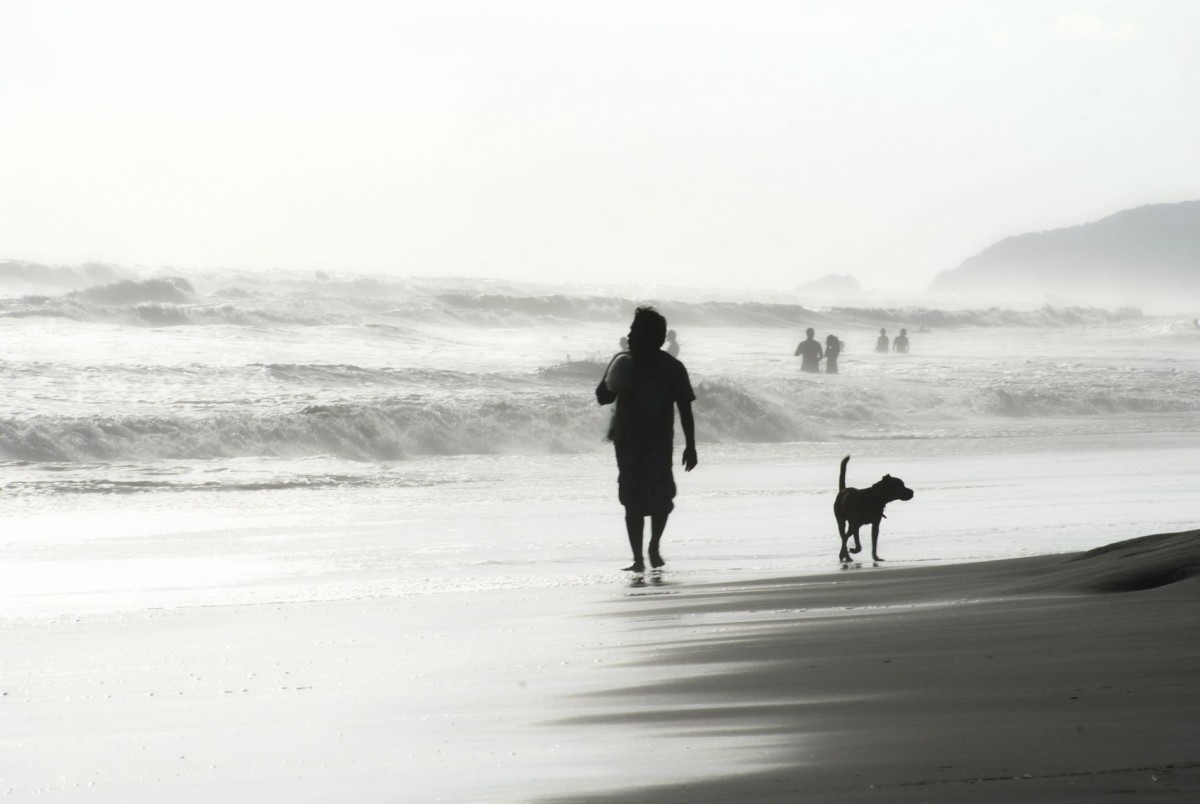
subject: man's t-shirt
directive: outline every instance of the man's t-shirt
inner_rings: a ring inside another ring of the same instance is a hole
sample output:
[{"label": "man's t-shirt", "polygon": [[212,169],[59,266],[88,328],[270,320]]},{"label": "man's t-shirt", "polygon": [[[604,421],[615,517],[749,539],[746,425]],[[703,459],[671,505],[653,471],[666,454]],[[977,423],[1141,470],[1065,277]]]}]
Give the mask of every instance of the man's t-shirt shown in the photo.
[{"label": "man's t-shirt", "polygon": [[622,446],[635,446],[647,449],[671,449],[674,435],[674,409],[679,402],[692,402],[696,398],[686,369],[680,361],[661,349],[639,356],[623,355],[614,360],[606,377],[608,388],[617,394],[616,407],[609,429],[609,439]]}]

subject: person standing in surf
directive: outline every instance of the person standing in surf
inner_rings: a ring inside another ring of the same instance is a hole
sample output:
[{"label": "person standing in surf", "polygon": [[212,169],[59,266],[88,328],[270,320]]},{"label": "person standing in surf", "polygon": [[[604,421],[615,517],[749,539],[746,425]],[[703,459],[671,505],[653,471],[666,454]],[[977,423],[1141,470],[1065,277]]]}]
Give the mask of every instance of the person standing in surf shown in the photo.
[{"label": "person standing in surf", "polygon": [[831,334],[827,336],[825,349],[826,367],[826,373],[833,374],[839,373],[838,358],[841,351],[841,343],[837,336]]},{"label": "person standing in surf", "polygon": [[820,343],[815,340],[815,332],[814,328],[807,328],[805,340],[801,341],[796,348],[794,356],[802,356],[801,370],[805,372],[811,372],[815,373],[819,371],[819,361],[823,358],[824,354]]},{"label": "person standing in surf", "polygon": [[674,504],[676,489],[673,474],[674,411],[677,406],[685,441],[682,464],[689,473],[698,464],[691,404],[696,398],[684,364],[662,349],[667,331],[665,318],[651,307],[638,307],[628,334],[628,350],[614,357],[596,389],[596,399],[602,405],[616,403],[607,437],[614,445],[618,471],[618,497],[625,510],[625,525],[634,562],[625,571],[644,572],[643,544],[645,517],[651,519],[651,535],[648,552],[651,568],[660,568],[665,564],[660,551],[660,542]]},{"label": "person standing in surf", "polygon": [[878,337],[875,349],[876,353],[889,353],[889,339],[885,328],[881,328],[879,337]]},{"label": "person standing in surf", "polygon": [[666,344],[665,351],[673,357],[678,357],[680,349],[680,347],[677,341],[677,336],[675,331],[672,329],[667,331],[666,336]]}]

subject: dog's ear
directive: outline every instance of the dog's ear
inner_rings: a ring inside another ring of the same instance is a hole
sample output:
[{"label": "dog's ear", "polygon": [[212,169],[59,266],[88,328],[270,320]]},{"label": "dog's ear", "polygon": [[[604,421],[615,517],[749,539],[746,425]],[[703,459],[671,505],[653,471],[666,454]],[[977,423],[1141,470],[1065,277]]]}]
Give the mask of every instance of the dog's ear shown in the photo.
[{"label": "dog's ear", "polygon": [[884,479],[892,479],[892,476],[889,474],[885,474]]}]

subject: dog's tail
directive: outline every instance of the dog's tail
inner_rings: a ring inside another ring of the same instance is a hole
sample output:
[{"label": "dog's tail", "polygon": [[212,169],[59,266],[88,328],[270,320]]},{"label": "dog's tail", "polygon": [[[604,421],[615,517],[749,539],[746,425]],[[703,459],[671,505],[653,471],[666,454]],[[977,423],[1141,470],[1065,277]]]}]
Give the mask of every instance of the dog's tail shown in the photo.
[{"label": "dog's tail", "polygon": [[846,489],[846,470],[847,464],[850,459],[849,454],[843,458],[841,464],[839,482],[839,491]]}]

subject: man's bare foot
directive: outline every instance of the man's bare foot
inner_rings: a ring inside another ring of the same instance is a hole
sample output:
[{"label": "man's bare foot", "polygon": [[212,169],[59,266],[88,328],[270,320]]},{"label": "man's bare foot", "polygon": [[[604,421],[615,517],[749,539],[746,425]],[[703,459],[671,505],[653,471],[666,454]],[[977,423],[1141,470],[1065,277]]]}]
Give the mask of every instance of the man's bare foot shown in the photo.
[{"label": "man's bare foot", "polygon": [[649,553],[651,567],[656,569],[664,566],[665,562],[660,553],[656,550],[651,550]]},{"label": "man's bare foot", "polygon": [[623,571],[627,571],[631,572],[640,573],[644,572],[645,569],[643,561],[636,561],[629,566],[623,568]]}]

